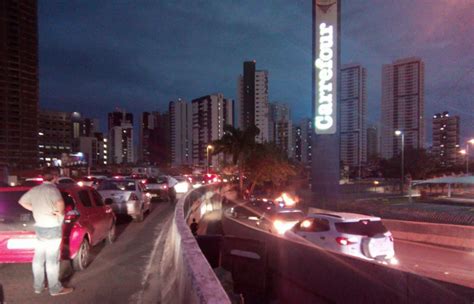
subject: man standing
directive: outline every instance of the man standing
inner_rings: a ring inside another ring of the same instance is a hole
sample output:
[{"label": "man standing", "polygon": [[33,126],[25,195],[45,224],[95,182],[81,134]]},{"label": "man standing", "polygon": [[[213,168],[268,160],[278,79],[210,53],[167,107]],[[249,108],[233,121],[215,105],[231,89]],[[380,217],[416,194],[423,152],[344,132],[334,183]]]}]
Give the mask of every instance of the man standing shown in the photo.
[{"label": "man standing", "polygon": [[62,225],[64,217],[64,210],[65,206],[62,196],[54,183],[58,176],[58,171],[54,168],[48,168],[43,177],[44,183],[31,189],[20,198],[19,203],[26,209],[32,211],[35,222],[35,229],[37,240],[32,265],[34,280],[34,289],[35,293],[40,294],[45,288],[45,272],[47,277],[50,295],[54,296],[67,294],[73,291],[73,289],[63,287],[59,280],[60,252],[62,237]]}]

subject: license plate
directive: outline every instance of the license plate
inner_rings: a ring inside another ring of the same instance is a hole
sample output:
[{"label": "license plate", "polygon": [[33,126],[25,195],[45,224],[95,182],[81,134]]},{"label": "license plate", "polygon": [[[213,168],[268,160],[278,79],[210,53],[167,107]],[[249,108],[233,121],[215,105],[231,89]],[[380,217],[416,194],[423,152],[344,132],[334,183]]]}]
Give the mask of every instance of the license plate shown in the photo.
[{"label": "license plate", "polygon": [[7,243],[7,248],[10,249],[34,249],[36,244],[36,238],[26,238],[22,239],[9,239]]}]

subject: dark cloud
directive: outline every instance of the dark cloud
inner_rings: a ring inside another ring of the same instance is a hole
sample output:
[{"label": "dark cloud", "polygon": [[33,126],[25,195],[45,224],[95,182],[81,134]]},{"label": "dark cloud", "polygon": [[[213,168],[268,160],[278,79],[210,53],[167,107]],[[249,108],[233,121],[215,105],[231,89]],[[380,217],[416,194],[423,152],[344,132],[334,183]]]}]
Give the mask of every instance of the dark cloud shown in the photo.
[{"label": "dark cloud", "polygon": [[[231,98],[236,98],[237,76],[241,73],[243,60],[256,59],[258,68],[268,70],[270,77],[270,99],[290,103],[295,120],[304,117],[311,111],[311,27],[312,23],[311,1],[264,0],[260,1],[189,1],[49,1],[39,1],[41,106],[71,111],[79,110],[85,114],[102,118],[117,105],[137,113],[148,110],[165,110],[170,100],[180,97],[189,100],[209,93],[220,92]],[[431,117],[432,113],[447,110],[462,116],[462,120],[473,120],[466,107],[472,108],[472,86],[474,73],[468,71],[473,66],[472,57],[474,30],[471,20],[474,16],[474,7],[471,0],[383,0],[363,1],[343,0],[342,5],[342,63],[357,62],[368,68],[369,121],[377,123],[379,115],[382,65],[404,57],[419,56],[425,61],[426,117]]]}]

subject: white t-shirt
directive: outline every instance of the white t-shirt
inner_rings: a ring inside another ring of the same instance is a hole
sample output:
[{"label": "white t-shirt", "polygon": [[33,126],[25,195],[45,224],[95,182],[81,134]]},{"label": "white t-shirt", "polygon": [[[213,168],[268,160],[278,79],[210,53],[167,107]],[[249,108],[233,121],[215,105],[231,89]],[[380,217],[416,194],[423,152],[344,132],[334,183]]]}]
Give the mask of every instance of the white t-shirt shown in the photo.
[{"label": "white t-shirt", "polygon": [[21,203],[29,202],[32,206],[33,217],[35,220],[35,225],[39,227],[46,227],[44,228],[61,226],[63,221],[63,216],[58,216],[53,214],[56,210],[57,212],[56,203],[63,199],[60,192],[56,186],[56,185],[50,182],[42,182],[44,183],[31,189],[22,196],[19,201]]}]

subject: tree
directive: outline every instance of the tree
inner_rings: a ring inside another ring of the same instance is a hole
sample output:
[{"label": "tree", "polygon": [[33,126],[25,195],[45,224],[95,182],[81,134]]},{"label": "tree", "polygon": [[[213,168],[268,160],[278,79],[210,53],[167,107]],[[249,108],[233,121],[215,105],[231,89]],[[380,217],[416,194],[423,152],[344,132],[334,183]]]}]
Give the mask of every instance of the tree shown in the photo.
[{"label": "tree", "polygon": [[224,134],[221,139],[217,140],[212,143],[214,147],[212,154],[224,153],[224,159],[227,159],[228,154],[232,156],[232,164],[238,168],[240,190],[242,194],[243,189],[244,169],[246,161],[254,151],[256,145],[255,138],[261,131],[255,126],[251,126],[243,131],[230,125],[226,125],[224,128]]},{"label": "tree", "polygon": [[[436,163],[432,156],[424,149],[416,149],[409,147],[404,150],[404,160],[405,174],[410,176],[414,179],[422,179],[426,178],[434,171],[436,167]],[[380,168],[382,173],[384,177],[389,178],[400,178],[401,170],[401,154],[399,154],[390,159],[386,160],[384,159],[380,161]]]},{"label": "tree", "polygon": [[281,185],[288,180],[289,177],[296,175],[296,168],[289,161],[286,155],[276,146],[270,143],[265,143],[263,144],[256,144],[256,148],[246,163],[246,175],[250,183],[249,193],[251,194],[257,185],[261,185],[268,182],[277,187]]}]

